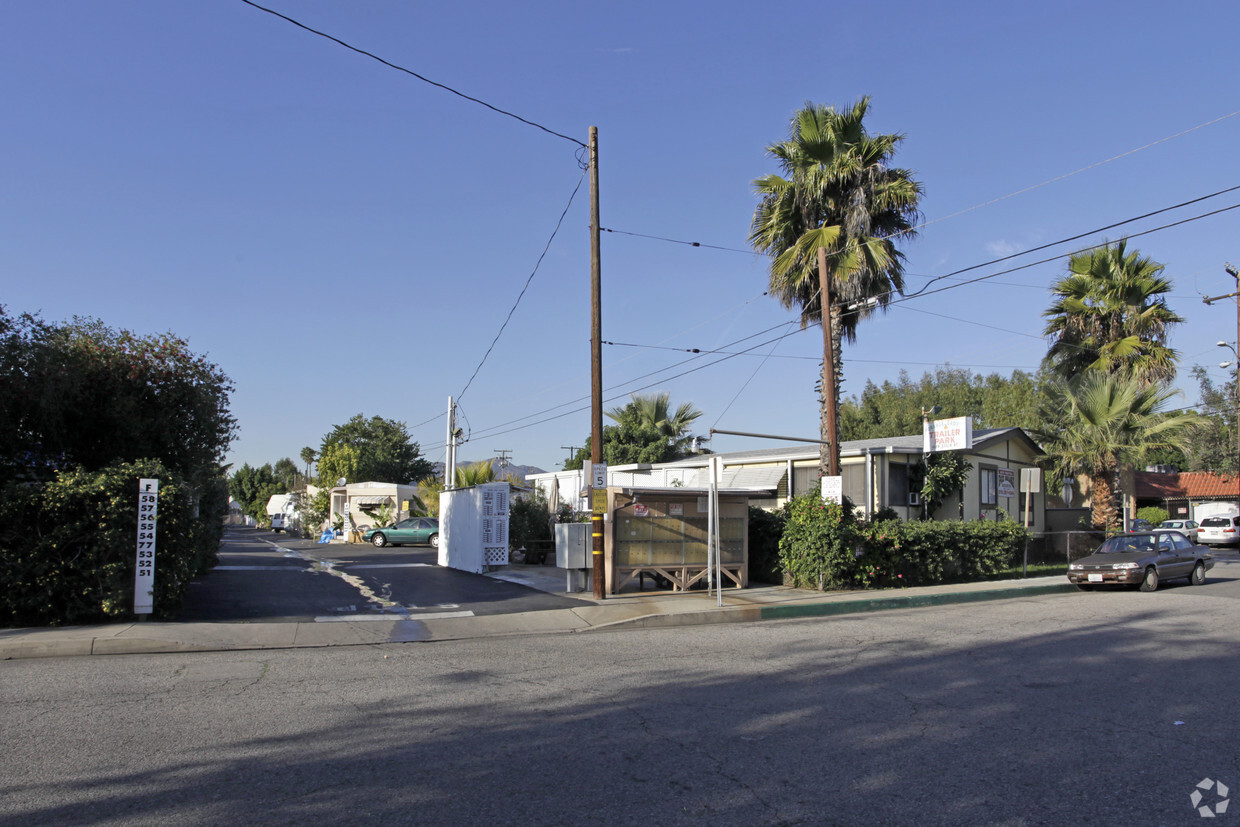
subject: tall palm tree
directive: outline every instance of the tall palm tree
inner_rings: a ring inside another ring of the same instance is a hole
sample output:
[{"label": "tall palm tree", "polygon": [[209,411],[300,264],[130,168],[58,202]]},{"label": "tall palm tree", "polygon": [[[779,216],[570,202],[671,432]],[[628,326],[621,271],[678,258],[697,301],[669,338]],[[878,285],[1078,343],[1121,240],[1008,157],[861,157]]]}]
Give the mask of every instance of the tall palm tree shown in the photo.
[{"label": "tall palm tree", "polygon": [[1163,384],[1152,384],[1130,376],[1088,370],[1075,380],[1055,383],[1049,387],[1040,418],[1046,425],[1034,434],[1047,453],[1053,476],[1060,479],[1084,475],[1091,479],[1092,522],[1097,528],[1116,528],[1119,524],[1117,476],[1121,463],[1140,463],[1148,452],[1162,448],[1183,448],[1200,420],[1192,413],[1164,414],[1167,401],[1179,392]]},{"label": "tall palm tree", "polygon": [[1165,297],[1173,287],[1170,279],[1163,276],[1164,266],[1134,250],[1130,254],[1122,241],[1069,257],[1068,274],[1051,286],[1054,299],[1043,315],[1049,319],[1044,333],[1053,340],[1046,358],[1053,372],[1068,379],[1092,368],[1110,373],[1122,373],[1150,382],[1169,381],[1175,377],[1177,352],[1166,345],[1171,327],[1184,320],[1167,307]]},{"label": "tall palm tree", "polygon": [[689,427],[704,413],[688,402],[682,403],[672,412],[670,405],[670,394],[666,392],[651,394],[634,394],[629,403],[622,407],[612,408],[606,412],[610,418],[620,423],[628,422],[649,427],[666,438],[678,454],[694,439]]},{"label": "tall palm tree", "polygon": [[[922,188],[910,171],[889,165],[902,135],[870,135],[863,126],[870,99],[864,96],[848,110],[808,103],[793,116],[788,140],[767,147],[767,153],[779,163],[782,171],[753,181],[760,200],[751,225],[750,243],[757,251],[770,255],[769,292],[787,308],[799,307],[802,327],[822,322],[824,304],[830,315],[833,340],[824,345],[824,363],[831,353],[832,398],[839,398],[841,341],[854,341],[859,320],[886,306],[893,293],[903,292],[903,256],[895,242],[913,238]],[[824,447],[819,461],[825,474],[832,452],[838,464],[838,439],[836,444]],[[829,432],[826,400],[828,388],[823,386],[822,437],[826,442]],[[819,272],[818,248],[827,249],[826,272]]]}]

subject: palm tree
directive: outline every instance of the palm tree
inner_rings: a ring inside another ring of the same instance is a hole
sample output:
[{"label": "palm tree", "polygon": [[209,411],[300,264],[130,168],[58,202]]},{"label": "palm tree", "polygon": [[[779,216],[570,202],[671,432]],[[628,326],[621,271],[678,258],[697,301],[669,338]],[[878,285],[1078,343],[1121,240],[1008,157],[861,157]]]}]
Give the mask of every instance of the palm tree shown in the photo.
[{"label": "palm tree", "polygon": [[1056,383],[1049,387],[1040,419],[1047,424],[1034,435],[1046,450],[1053,477],[1061,479],[1084,475],[1091,479],[1092,523],[1099,528],[1116,528],[1119,524],[1117,476],[1121,463],[1140,463],[1148,452],[1162,448],[1183,448],[1198,424],[1198,417],[1191,413],[1163,413],[1167,400],[1179,393],[1164,384],[1150,383],[1128,376],[1088,370],[1075,380]]},{"label": "palm tree", "polygon": [[609,417],[619,423],[627,422],[651,428],[667,439],[676,454],[683,454],[694,438],[689,431],[691,424],[704,414],[690,403],[686,402],[679,405],[673,413],[670,407],[670,393],[664,392],[648,395],[634,394],[625,406],[610,409],[606,412]]},{"label": "palm tree", "polygon": [[[841,341],[855,341],[857,324],[877,308],[884,308],[893,293],[903,292],[903,256],[895,242],[913,238],[922,188],[911,171],[889,166],[902,135],[869,135],[863,124],[870,98],[863,97],[847,110],[809,103],[792,118],[789,139],[767,147],[767,153],[778,161],[783,175],[773,174],[753,181],[760,198],[751,226],[750,242],[757,251],[770,255],[769,292],[787,308],[799,307],[802,327],[822,322],[824,305],[829,308],[831,339],[824,342],[824,379],[821,429],[823,441],[838,430],[837,423],[828,423],[826,398],[839,398]],[[838,439],[824,447],[820,458],[821,472],[838,465]],[[825,272],[820,272],[818,248],[827,250]]]},{"label": "palm tree", "polygon": [[1044,333],[1053,340],[1046,359],[1053,372],[1068,379],[1090,369],[1126,374],[1148,382],[1169,381],[1175,377],[1177,353],[1166,345],[1170,328],[1184,319],[1168,309],[1164,298],[1172,288],[1171,280],[1163,276],[1164,265],[1134,251],[1128,254],[1125,240],[1069,257],[1068,274],[1052,286],[1053,302],[1043,315],[1049,319]]}]

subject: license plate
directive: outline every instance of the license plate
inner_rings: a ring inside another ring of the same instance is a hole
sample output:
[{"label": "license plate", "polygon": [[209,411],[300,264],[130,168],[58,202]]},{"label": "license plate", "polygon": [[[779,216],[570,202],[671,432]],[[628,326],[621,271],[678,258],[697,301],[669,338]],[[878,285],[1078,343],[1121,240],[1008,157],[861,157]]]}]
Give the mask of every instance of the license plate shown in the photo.
[{"label": "license plate", "polygon": [[1088,582],[1095,583],[1099,583],[1103,582],[1103,578],[1102,574],[1098,573],[1091,573],[1087,575]]}]

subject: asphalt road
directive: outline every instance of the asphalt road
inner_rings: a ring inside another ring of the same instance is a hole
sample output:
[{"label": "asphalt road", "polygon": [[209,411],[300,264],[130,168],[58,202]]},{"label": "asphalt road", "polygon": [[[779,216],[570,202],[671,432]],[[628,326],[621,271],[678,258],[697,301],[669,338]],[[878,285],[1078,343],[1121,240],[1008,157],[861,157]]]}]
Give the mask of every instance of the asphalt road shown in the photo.
[{"label": "asphalt road", "polygon": [[1156,592],[1090,592],[810,620],[328,649],[23,660],[0,663],[0,824],[552,824],[1129,825],[1203,823],[1190,796],[1200,791],[1199,807],[1222,804],[1215,781],[1240,792],[1240,715],[1233,700],[1240,663],[1240,564],[1227,564],[1203,587],[1168,585]]},{"label": "asphalt road", "polygon": [[183,621],[299,621],[379,618],[396,614],[419,618],[467,613],[482,615],[566,608],[591,604],[488,577],[437,566],[437,551],[428,546],[374,548],[363,544],[318,544],[267,531],[230,528],[221,547],[220,562],[212,572],[192,583],[185,604],[175,619]]}]

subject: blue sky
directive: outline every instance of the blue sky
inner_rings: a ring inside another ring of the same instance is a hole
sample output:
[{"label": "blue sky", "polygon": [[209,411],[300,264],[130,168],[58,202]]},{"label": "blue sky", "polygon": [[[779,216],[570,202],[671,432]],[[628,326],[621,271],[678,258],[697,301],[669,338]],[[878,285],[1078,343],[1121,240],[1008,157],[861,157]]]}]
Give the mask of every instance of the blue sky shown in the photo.
[{"label": "blue sky", "polygon": [[[777,170],[763,148],[785,136],[790,115],[807,100],[843,106],[870,94],[870,130],[905,134],[897,159],[923,182],[925,228],[906,248],[909,293],[937,276],[1239,185],[1240,83],[1233,49],[1240,13],[1236,3],[821,3],[746,4],[631,2],[622,4],[272,0],[263,4],[434,80],[583,142],[591,125],[600,128],[601,225],[613,230],[729,248],[694,247],[614,232],[603,234],[603,339],[603,360],[609,408],[635,390],[664,391],[705,411],[698,427],[814,437],[820,332],[814,328],[719,363],[670,348],[734,351],[774,339],[793,315],[765,296],[766,261],[746,251],[755,178]],[[4,0],[0,4],[0,179],[0,303],[56,321],[84,314],[142,333],[175,331],[236,381],[232,407],[242,429],[228,459],[255,464],[292,456],[356,413],[404,420],[430,460],[442,459],[446,402],[464,389],[532,271],[581,177],[575,144],[480,107],[235,0],[207,2]],[[554,468],[589,432],[589,366],[589,203],[584,183],[504,334],[460,401],[471,439],[459,456],[478,459],[508,448],[516,463]],[[1236,192],[1008,263],[1056,261],[900,304],[864,323],[844,354],[845,392],[948,364],[984,373],[1034,370],[1046,349],[1041,313],[1072,249],[1238,204]],[[1237,335],[1232,304],[1200,301],[1237,289],[1223,262],[1240,263],[1239,209],[1133,239],[1131,246],[1164,263],[1176,285],[1170,305],[1188,321],[1174,332],[1186,405],[1198,401],[1188,368],[1200,363],[1224,380],[1216,341]],[[760,447],[750,439],[717,437],[716,451]]]}]

